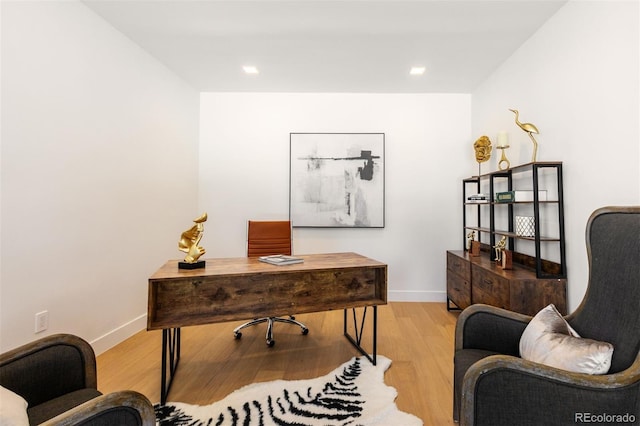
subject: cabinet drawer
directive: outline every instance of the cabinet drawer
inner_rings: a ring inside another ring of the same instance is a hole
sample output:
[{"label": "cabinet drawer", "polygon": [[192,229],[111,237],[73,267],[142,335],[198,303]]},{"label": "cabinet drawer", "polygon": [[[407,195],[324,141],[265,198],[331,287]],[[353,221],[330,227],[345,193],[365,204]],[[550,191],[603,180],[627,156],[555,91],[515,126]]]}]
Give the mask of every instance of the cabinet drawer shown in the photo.
[{"label": "cabinet drawer", "polygon": [[473,285],[472,296],[472,302],[487,304],[507,309],[509,309],[510,292],[508,280],[490,272],[490,271],[473,266],[472,269],[472,281]]},{"label": "cabinet drawer", "polygon": [[470,277],[470,262],[466,259],[447,251],[447,269],[463,277]]},{"label": "cabinet drawer", "polygon": [[471,304],[471,288],[469,279],[454,273],[449,270],[447,273],[447,296],[458,308],[463,309],[467,307]]}]

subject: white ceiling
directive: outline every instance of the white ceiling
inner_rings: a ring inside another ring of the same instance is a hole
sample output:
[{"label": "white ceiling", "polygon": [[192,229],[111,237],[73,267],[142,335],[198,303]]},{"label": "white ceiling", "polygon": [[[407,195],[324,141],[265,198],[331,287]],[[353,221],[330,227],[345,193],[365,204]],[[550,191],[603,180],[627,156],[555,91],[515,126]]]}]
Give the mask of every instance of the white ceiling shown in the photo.
[{"label": "white ceiling", "polygon": [[[86,5],[199,91],[343,92],[402,93],[470,93],[557,11],[568,0],[424,0],[402,1],[361,0],[343,1],[330,0],[256,1],[234,0],[83,0]],[[423,76],[411,76],[408,69],[415,65],[425,66],[427,70]],[[261,72],[257,75],[245,75],[242,65],[255,65]]]}]

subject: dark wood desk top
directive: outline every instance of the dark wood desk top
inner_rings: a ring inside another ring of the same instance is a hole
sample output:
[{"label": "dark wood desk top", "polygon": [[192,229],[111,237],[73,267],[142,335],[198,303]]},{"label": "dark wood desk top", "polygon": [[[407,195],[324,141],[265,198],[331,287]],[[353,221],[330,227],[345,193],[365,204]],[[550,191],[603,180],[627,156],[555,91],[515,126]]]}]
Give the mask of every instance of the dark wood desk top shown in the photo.
[{"label": "dark wood desk top", "polygon": [[335,253],[300,255],[294,255],[304,259],[303,263],[288,265],[273,265],[261,262],[256,258],[241,257],[229,258],[218,258],[206,259],[206,268],[187,270],[178,268],[179,260],[171,260],[167,262],[148,279],[155,280],[182,279],[192,277],[218,276],[272,273],[278,274],[288,271],[323,270],[386,266],[385,264],[355,253],[350,252],[346,253]]}]

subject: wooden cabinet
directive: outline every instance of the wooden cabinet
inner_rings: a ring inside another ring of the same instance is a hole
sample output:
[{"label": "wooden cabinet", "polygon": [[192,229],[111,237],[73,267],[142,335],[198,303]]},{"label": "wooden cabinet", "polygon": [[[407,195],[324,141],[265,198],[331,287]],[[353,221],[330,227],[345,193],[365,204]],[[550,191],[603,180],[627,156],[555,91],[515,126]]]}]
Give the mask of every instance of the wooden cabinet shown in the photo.
[{"label": "wooden cabinet", "polygon": [[448,252],[447,255],[447,292],[448,300],[452,301],[457,306],[462,309],[468,307],[471,303],[471,265],[462,252],[458,255]]},{"label": "wooden cabinet", "polygon": [[530,268],[515,264],[511,270],[504,270],[499,267],[485,255],[470,257],[466,251],[447,251],[447,287],[448,309],[452,309],[451,302],[457,307],[463,309],[472,304],[479,303],[487,304],[533,316],[540,310],[552,302],[562,314],[566,314],[566,279],[556,278],[536,278],[535,271]]},{"label": "wooden cabinet", "polygon": [[[562,162],[535,162],[462,180],[463,236],[464,250],[447,252],[447,307],[451,310],[451,303],[462,310],[473,303],[483,303],[531,315],[553,302],[561,313],[566,313],[566,271],[564,225],[562,169]],[[494,262],[496,254],[494,248],[499,240],[504,239],[513,260],[512,269],[503,269]],[[468,236],[472,231],[476,241],[480,241],[481,256],[469,256],[466,248]],[[497,199],[496,192],[529,193],[530,197],[505,202]],[[527,218],[533,223],[532,232],[525,233],[519,232],[516,226],[518,216]],[[469,196],[483,194],[487,197],[473,197]]]}]

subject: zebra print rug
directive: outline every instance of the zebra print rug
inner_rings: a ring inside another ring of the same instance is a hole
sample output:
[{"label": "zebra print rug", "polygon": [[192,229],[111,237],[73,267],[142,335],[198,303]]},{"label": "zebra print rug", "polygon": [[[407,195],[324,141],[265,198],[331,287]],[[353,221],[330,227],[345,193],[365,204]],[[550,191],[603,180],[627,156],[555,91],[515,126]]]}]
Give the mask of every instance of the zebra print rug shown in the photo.
[{"label": "zebra print rug", "polygon": [[265,426],[270,425],[303,426],[360,426],[411,426],[424,424],[420,419],[410,414],[399,411],[394,401],[397,395],[396,390],[384,384],[384,373],[392,363],[388,358],[378,355],[375,367],[366,358],[356,357],[325,376],[309,380],[289,381],[280,380],[270,382],[251,384],[235,391],[222,400],[206,406],[201,406],[169,402],[163,406],[156,404],[155,409],[158,425],[192,426],[221,425]]}]

